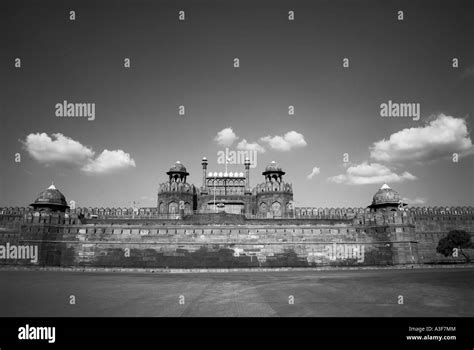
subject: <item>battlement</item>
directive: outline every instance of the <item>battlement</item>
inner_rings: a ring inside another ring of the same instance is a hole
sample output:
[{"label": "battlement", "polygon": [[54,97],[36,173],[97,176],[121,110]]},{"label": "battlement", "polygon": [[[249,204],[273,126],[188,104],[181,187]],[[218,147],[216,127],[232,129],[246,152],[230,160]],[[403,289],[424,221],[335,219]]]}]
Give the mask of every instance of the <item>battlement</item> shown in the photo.
[{"label": "battlement", "polygon": [[[469,206],[467,207],[412,207],[394,212],[389,212],[382,214],[378,214],[371,212],[369,208],[327,208],[305,207],[295,207],[293,218],[337,219],[352,219],[356,217],[373,218],[377,215],[383,215],[389,217],[396,215],[406,216],[405,214],[415,217],[416,220],[429,220],[435,217],[442,219],[449,217],[457,217],[463,219],[472,220],[474,215],[474,207]],[[140,208],[124,207],[111,208],[95,207],[78,207],[80,208],[71,209],[66,213],[70,216],[75,216],[82,214],[87,218],[93,215],[104,218],[109,217],[123,217],[125,218],[133,216],[138,217],[155,217],[160,215],[156,207],[144,207]],[[0,210],[0,215],[21,216],[30,213],[33,215],[34,211],[31,207],[2,207]],[[45,213],[40,215],[46,215]]]},{"label": "battlement", "polygon": [[[353,218],[358,215],[370,214],[371,212],[370,208],[327,208],[305,207],[297,207],[295,210],[295,217],[310,217],[343,218],[341,217]],[[470,216],[474,215],[474,207],[469,206],[467,207],[408,207],[396,212],[402,212],[409,213],[418,218],[438,216],[442,217],[451,216]],[[388,212],[383,215],[390,215],[394,212]]]}]

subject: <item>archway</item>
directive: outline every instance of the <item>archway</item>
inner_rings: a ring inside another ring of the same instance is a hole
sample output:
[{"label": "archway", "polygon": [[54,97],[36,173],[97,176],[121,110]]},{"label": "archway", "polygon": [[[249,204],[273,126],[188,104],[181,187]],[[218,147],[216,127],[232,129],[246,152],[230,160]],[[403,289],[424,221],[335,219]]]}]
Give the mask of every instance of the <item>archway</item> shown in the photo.
[{"label": "archway", "polygon": [[168,207],[169,209],[168,213],[171,214],[177,214],[178,212],[178,203],[174,202],[170,202]]},{"label": "archway", "polygon": [[278,202],[276,201],[272,203],[272,208],[273,216],[276,217],[281,217],[282,215],[281,204]]}]

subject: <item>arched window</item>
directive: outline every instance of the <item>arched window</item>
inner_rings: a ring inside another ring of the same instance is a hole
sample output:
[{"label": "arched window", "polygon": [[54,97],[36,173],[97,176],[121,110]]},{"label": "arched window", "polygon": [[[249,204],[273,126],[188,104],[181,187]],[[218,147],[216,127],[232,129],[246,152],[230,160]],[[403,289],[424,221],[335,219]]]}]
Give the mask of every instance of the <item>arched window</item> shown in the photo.
[{"label": "arched window", "polygon": [[281,205],[278,201],[276,201],[272,203],[272,210],[274,217],[280,217],[282,216]]},{"label": "arched window", "polygon": [[184,211],[187,215],[188,214],[192,213],[192,208],[189,202],[185,202],[184,207]]},{"label": "arched window", "polygon": [[169,206],[169,210],[168,213],[171,214],[177,214],[178,212],[178,203],[174,202],[170,202],[168,208]]}]

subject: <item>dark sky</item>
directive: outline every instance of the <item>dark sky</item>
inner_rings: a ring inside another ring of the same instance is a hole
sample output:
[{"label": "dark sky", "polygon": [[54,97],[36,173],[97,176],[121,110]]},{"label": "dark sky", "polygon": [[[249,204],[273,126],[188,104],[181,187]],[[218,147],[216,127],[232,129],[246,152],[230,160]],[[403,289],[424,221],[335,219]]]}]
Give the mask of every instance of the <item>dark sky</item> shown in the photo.
[{"label": "dark sky", "polygon": [[[217,163],[217,152],[226,148],[214,140],[219,131],[230,127],[237,138],[228,148],[235,150],[242,140],[260,145],[266,152],[258,154],[257,168],[251,170],[251,186],[263,181],[262,170],[273,159],[285,169],[285,180],[292,183],[297,206],[356,207],[369,205],[373,194],[385,181],[415,206],[474,205],[473,175],[472,118],[474,111],[474,1],[106,1],[4,1],[0,2],[1,50],[1,141],[0,206],[25,206],[52,182],[79,206],[128,206],[133,199],[143,206],[155,206],[158,184],[166,180],[166,172],[177,159],[184,163],[191,174],[187,181],[201,186],[201,157],[208,156],[210,171],[224,171],[224,166]],[[421,119],[380,117],[380,104],[389,101],[420,103]],[[55,105],[61,101],[95,103],[96,119],[55,117]],[[375,149],[388,151],[385,158],[374,156],[374,144],[385,139]],[[229,171],[243,171],[243,165],[229,165]],[[295,131],[300,143],[283,135]],[[186,21],[178,21],[179,10],[185,10]],[[343,57],[350,59],[350,68],[342,68]],[[14,68],[14,58],[21,58],[22,68]],[[124,58],[131,58],[131,68],[123,68]],[[178,115],[178,105],[185,105],[186,115]],[[76,11],[76,21],[69,21],[69,10]],[[295,21],[288,21],[288,10],[295,11]],[[396,20],[398,10],[404,11],[404,21]],[[233,68],[233,58],[240,58],[240,68]],[[452,58],[459,58],[459,68],[452,68]],[[288,115],[288,105],[295,106],[295,115]],[[460,154],[459,162],[452,162],[452,153]],[[21,153],[21,163],[14,162],[16,152]],[[343,163],[343,153],[349,154],[349,163]],[[308,179],[314,167],[320,170]]]}]

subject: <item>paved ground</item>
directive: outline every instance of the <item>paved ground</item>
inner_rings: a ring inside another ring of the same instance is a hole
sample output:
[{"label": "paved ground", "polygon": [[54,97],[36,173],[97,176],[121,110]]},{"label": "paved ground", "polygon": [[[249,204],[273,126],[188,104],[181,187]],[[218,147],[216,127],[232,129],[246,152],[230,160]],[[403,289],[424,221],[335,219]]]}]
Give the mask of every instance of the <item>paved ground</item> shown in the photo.
[{"label": "paved ground", "polygon": [[[132,316],[314,316],[318,317],[333,316],[428,316],[474,316],[474,268],[454,269],[439,269],[391,270],[255,272],[175,274],[44,271],[0,271],[0,316]],[[75,296],[76,305],[69,304],[71,294]],[[399,296],[403,296],[403,305],[398,304]],[[288,303],[293,296],[294,304]]]}]

